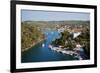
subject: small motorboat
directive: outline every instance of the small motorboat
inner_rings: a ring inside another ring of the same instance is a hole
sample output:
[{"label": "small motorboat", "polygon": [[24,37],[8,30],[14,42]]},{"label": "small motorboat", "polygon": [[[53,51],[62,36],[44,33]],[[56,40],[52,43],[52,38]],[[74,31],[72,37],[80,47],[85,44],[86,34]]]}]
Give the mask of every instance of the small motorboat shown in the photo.
[{"label": "small motorboat", "polygon": [[51,49],[52,49],[52,45],[47,46]]},{"label": "small motorboat", "polygon": [[42,44],[42,47],[46,46],[44,45],[46,44]]}]

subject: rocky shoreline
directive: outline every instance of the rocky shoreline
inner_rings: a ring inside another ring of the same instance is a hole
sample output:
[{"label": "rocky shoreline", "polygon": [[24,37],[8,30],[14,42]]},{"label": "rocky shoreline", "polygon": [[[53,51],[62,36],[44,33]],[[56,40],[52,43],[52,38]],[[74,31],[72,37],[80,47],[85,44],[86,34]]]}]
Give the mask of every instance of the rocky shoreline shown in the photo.
[{"label": "rocky shoreline", "polygon": [[45,40],[46,39],[42,39],[36,43],[32,44],[30,47],[23,49],[21,49],[21,52],[27,51],[28,50],[32,47],[41,42]]},{"label": "rocky shoreline", "polygon": [[[49,45],[49,48],[54,51],[58,52],[58,53],[67,54],[68,55],[74,56],[75,58],[78,58],[79,60],[83,60],[84,58],[80,55],[80,53],[78,53],[78,52],[83,52],[83,50],[82,49],[75,48],[74,50],[68,50],[67,48],[64,49],[64,48],[61,48],[61,47],[54,47],[55,46]],[[77,51],[79,51],[77,52]]]}]

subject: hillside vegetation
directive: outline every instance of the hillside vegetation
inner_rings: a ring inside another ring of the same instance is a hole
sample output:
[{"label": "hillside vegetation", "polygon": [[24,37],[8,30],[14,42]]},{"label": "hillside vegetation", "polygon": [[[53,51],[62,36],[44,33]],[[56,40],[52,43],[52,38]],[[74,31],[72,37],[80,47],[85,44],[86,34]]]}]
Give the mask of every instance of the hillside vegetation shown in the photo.
[{"label": "hillside vegetation", "polygon": [[[22,27],[21,32],[21,36],[22,40],[21,38],[22,47],[22,51],[28,48],[33,46],[37,43],[45,39],[45,35],[42,33],[45,31],[52,30],[50,31],[54,30],[59,31],[57,30],[63,28],[66,30],[63,32],[61,32],[61,36],[63,36],[61,38],[57,39],[51,43],[55,45],[60,45],[66,48],[72,49],[75,48],[76,44],[78,43],[83,46],[83,47],[88,54],[89,54],[90,50],[90,31],[89,33],[90,29],[90,24],[89,26],[90,22],[88,21],[76,21],[70,20],[72,21],[25,21],[21,23],[21,29]],[[73,35],[69,33],[73,31],[71,30],[75,30],[77,29],[83,30],[81,32],[82,34],[76,38],[74,39],[73,40]]]},{"label": "hillside vegetation", "polygon": [[53,45],[58,46],[60,45],[61,46],[64,48],[67,48],[71,50],[75,50],[74,49],[76,46],[76,44],[80,44],[84,50],[88,57],[89,59],[90,55],[90,32],[89,28],[85,28],[78,37],[73,39],[73,35],[71,34],[67,31],[65,31],[61,33],[61,37],[60,38],[55,40],[55,41],[52,42]]},{"label": "hillside vegetation", "polygon": [[24,51],[31,47],[40,42],[44,39],[44,34],[39,30],[38,29],[34,24],[30,24],[22,23],[21,26],[21,42],[22,46],[21,44],[21,50]]}]

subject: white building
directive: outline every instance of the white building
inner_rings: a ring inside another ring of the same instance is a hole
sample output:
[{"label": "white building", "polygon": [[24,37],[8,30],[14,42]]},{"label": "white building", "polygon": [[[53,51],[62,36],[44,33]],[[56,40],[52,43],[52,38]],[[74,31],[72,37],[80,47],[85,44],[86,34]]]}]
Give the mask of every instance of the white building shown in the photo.
[{"label": "white building", "polygon": [[73,38],[74,38],[78,37],[81,33],[82,32],[74,32],[73,34]]}]

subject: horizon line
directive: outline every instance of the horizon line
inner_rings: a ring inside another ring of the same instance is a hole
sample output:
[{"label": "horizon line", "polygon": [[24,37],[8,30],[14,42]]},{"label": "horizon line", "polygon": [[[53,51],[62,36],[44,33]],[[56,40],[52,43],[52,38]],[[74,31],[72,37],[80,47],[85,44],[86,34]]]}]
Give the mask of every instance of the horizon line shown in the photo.
[{"label": "horizon line", "polygon": [[24,20],[26,21],[22,21],[20,22],[31,21],[42,21],[46,22],[53,21],[91,21],[89,20]]}]

